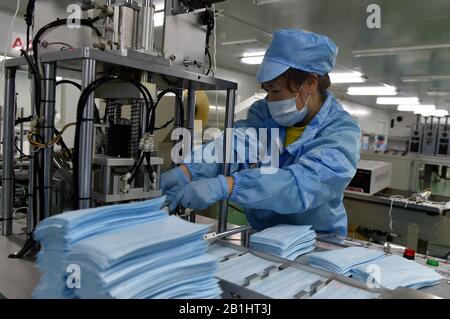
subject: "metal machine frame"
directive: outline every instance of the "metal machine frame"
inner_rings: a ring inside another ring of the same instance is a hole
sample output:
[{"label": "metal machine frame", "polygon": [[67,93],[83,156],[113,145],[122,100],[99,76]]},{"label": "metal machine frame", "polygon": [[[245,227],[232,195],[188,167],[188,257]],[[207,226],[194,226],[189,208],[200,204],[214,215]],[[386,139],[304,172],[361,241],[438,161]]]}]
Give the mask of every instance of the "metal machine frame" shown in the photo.
[{"label": "metal machine frame", "polygon": [[[113,67],[125,69],[129,71],[138,71],[148,74],[148,82],[165,86],[169,85],[180,90],[188,89],[187,118],[187,128],[191,131],[193,139],[195,108],[195,90],[227,90],[225,128],[231,128],[234,124],[234,116],[235,96],[237,87],[236,83],[185,71],[170,66],[167,62],[160,58],[131,51],[123,51],[119,54],[111,51],[103,51],[87,47],[70,51],[50,52],[41,55],[40,60],[44,70],[41,115],[46,119],[46,123],[42,130],[45,142],[50,141],[53,133],[55,109],[56,70],[74,72],[81,78],[82,88],[85,88],[96,79],[97,72],[101,73],[108,67]],[[13,152],[14,130],[15,76],[17,68],[27,65],[25,58],[21,57],[6,61],[5,68],[5,106],[3,110],[4,125],[3,130],[4,151],[3,158],[2,217],[2,235],[12,235],[13,185]],[[91,172],[93,161],[94,125],[93,121],[85,121],[81,124],[79,164],[78,168],[80,172]],[[53,147],[42,150],[42,159],[44,175],[45,211],[39,213],[40,220],[49,216],[51,200],[53,159]],[[92,178],[92,174],[79,174],[79,208],[86,208],[90,206]],[[223,200],[220,206],[219,223],[219,233],[225,231],[227,226],[227,202]],[[84,119],[93,119],[94,105],[94,94],[89,97],[83,115]],[[225,157],[223,162],[228,164],[232,154],[227,150],[232,135],[225,129],[225,140],[223,144]],[[32,204],[28,212],[28,232],[32,232]],[[223,174],[229,176],[229,165],[224,165]],[[33,188],[31,174],[30,179],[29,190]],[[30,175],[35,169],[30,162]]]}]

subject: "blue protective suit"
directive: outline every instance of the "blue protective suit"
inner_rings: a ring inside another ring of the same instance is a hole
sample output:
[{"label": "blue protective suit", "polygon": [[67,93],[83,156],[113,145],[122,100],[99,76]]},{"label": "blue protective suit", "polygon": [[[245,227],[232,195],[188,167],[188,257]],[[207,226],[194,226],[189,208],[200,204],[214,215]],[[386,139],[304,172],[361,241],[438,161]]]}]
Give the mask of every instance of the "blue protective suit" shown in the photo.
[{"label": "blue protective suit", "polygon": [[[239,164],[231,164],[231,172],[234,179],[234,185],[230,200],[244,209],[249,222],[254,229],[259,230],[280,224],[309,225],[317,232],[329,232],[345,237],[347,233],[347,218],[343,202],[343,191],[354,176],[359,159],[360,141],[360,129],[358,125],[344,109],[331,93],[327,93],[327,97],[320,110],[309,124],[300,138],[281,151],[279,169],[275,174],[261,174],[261,167],[251,168],[247,163]],[[281,127],[271,118],[266,101],[265,99],[256,102],[250,107],[246,119],[235,122],[235,128],[279,128],[281,145],[284,145],[286,127]],[[214,177],[222,173],[223,164],[213,163],[186,163],[194,179]]]}]

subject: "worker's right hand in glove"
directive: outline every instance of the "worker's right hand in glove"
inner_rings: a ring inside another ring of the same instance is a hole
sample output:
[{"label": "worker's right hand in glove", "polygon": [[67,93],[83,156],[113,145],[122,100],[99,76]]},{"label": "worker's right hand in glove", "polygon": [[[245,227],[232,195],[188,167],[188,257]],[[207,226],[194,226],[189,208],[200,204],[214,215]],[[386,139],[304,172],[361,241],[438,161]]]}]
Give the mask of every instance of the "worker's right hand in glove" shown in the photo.
[{"label": "worker's right hand in glove", "polygon": [[178,202],[175,195],[179,193],[190,181],[188,177],[184,171],[180,167],[176,167],[161,174],[160,183],[160,187],[163,193],[166,197],[165,204],[169,206],[169,211],[173,211],[178,204]]}]

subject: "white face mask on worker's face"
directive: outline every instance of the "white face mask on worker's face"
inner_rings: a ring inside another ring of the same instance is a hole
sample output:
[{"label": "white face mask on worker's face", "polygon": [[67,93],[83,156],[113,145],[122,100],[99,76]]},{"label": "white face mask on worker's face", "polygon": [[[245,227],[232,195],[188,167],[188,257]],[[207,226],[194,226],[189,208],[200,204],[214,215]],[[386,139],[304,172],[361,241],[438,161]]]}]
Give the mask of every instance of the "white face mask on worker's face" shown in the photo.
[{"label": "white face mask on worker's face", "polygon": [[289,127],[293,126],[297,123],[301,122],[308,114],[308,104],[311,94],[309,94],[305,104],[301,110],[298,110],[296,100],[301,91],[303,84],[302,84],[299,91],[295,97],[278,101],[267,102],[270,113],[272,117],[279,125]]}]

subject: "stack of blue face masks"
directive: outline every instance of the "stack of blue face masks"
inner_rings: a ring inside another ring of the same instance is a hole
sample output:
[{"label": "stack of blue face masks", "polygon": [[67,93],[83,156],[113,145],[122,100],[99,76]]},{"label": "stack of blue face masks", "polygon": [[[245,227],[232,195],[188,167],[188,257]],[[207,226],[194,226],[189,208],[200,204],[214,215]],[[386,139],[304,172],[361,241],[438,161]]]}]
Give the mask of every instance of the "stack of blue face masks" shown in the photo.
[{"label": "stack of blue face masks", "polygon": [[308,255],[308,262],[310,266],[322,269],[328,271],[347,276],[351,275],[351,270],[356,267],[362,264],[379,259],[384,257],[384,252],[359,247],[349,247],[347,248],[339,249],[322,252],[318,252]]},{"label": "stack of blue face masks", "polygon": [[160,210],[164,202],[164,197],[140,202],[73,211],[53,216],[42,221],[37,227],[34,233],[34,238],[41,243],[41,249],[38,255],[37,262],[37,266],[43,274],[38,284],[33,293],[33,298],[75,298],[74,289],[68,289],[66,282],[70,273],[67,269],[68,264],[66,260],[67,254],[76,243],[85,238],[113,231],[120,228],[129,227],[147,221],[155,220],[168,216],[166,212]]},{"label": "stack of blue face masks", "polygon": [[351,271],[354,278],[366,281],[369,279],[388,289],[394,289],[398,287],[407,287],[417,289],[438,284],[440,280],[445,278],[435,271],[417,263],[399,256],[394,255],[358,266]]},{"label": "stack of blue face masks", "polygon": [[[159,210],[164,202],[164,197],[151,201],[104,207],[63,214],[47,219],[39,225],[35,236],[41,243],[43,248],[38,257],[38,267],[46,272],[33,293],[34,298],[214,298],[219,296],[221,292],[214,277],[218,262],[205,254],[206,244],[203,238],[210,226],[192,224],[175,217],[168,217],[166,212]],[[74,265],[79,268],[80,287],[70,288],[66,282],[72,275],[65,270]]]},{"label": "stack of blue face masks", "polygon": [[81,288],[76,290],[76,294],[82,298],[215,298],[220,296],[221,292],[214,276],[217,266],[217,261],[213,258],[206,255],[207,244],[203,239],[210,225],[192,224],[174,216],[165,218],[82,240],[74,246],[67,258],[68,262],[80,265],[83,272],[82,277]]},{"label": "stack of blue face masks", "polygon": [[296,259],[299,256],[314,250],[316,241],[316,234],[314,230],[310,229],[313,226],[283,225],[278,225],[273,227],[267,228],[255,234],[251,235],[250,240],[250,248],[266,253],[292,260]]}]

